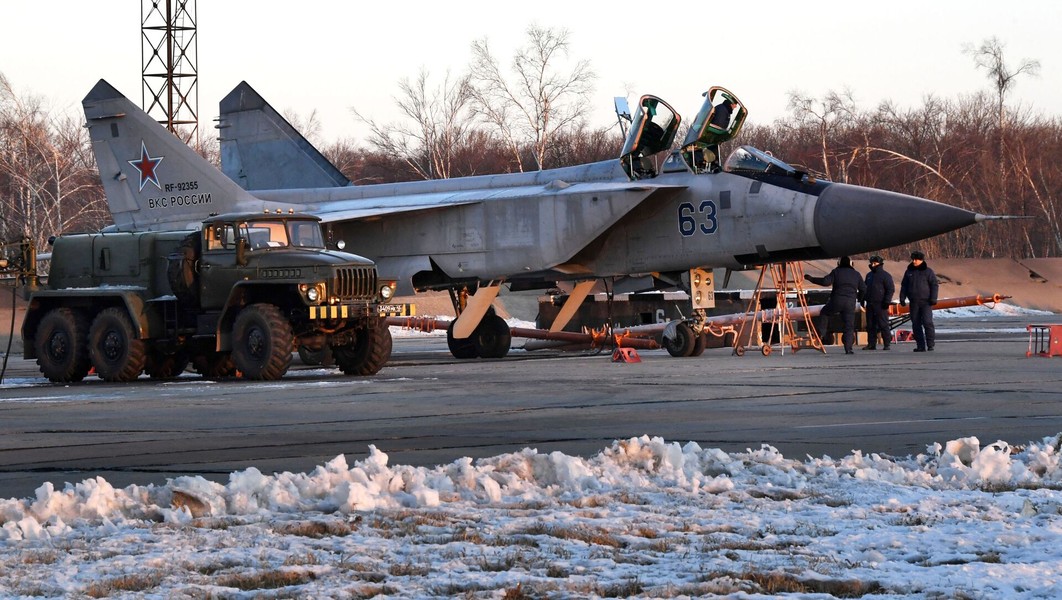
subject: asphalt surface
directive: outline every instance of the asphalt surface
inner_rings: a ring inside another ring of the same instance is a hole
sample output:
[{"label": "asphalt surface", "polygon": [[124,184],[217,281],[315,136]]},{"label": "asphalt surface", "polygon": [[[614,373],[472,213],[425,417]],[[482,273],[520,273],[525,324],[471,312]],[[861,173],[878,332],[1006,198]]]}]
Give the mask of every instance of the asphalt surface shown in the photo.
[{"label": "asphalt surface", "polygon": [[1001,439],[1016,445],[1062,432],[1062,358],[1027,357],[1029,323],[1062,324],[1062,316],[939,320],[936,352],[912,353],[913,343],[896,343],[890,352],[857,350],[853,356],[834,346],[825,354],[810,350],[733,355],[730,349],[709,349],[699,358],[674,359],[663,351],[639,351],[641,363],[612,362],[609,354],[567,354],[514,350],[505,360],[453,360],[442,337],[396,337],[393,359],[377,376],[351,379],[333,370],[297,366],[280,382],[207,381],[188,373],[172,382],[105,383],[92,377],[77,385],[55,385],[41,378],[33,362],[11,357],[0,395],[0,498],[28,497],[46,481],[58,488],[100,475],[115,486],[157,483],[182,475],[201,475],[224,484],[231,472],[255,467],[265,473],[308,470],[343,453],[350,464],[367,456],[370,443],[389,455],[391,464],[434,465],[532,448],[590,457],[617,440],[645,434],[735,452],[770,444],[792,458],[848,455],[855,449],[898,456],[922,453],[929,444],[975,435],[984,445]]}]

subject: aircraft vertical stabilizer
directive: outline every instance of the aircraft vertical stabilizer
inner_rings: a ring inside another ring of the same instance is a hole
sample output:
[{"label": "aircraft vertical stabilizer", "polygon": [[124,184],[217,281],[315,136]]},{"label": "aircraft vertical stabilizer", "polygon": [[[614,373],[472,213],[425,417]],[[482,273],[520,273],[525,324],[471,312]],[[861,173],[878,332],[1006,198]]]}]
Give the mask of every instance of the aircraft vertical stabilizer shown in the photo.
[{"label": "aircraft vertical stabilizer", "polygon": [[221,101],[219,126],[223,172],[244,189],[251,190],[338,187],[350,185],[350,181],[258,93],[244,80]]},{"label": "aircraft vertical stabilizer", "polygon": [[261,201],[239,187],[205,159],[168,131],[104,80],[100,80],[83,100],[90,138],[111,213],[119,230],[152,230],[181,229],[200,222],[209,215],[239,210],[252,211],[282,208],[278,203]]}]

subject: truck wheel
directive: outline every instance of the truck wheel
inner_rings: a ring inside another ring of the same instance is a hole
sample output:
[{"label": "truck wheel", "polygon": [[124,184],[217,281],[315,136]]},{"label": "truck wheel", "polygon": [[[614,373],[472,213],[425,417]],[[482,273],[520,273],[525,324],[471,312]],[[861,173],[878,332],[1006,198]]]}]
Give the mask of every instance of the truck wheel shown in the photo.
[{"label": "truck wheel", "polygon": [[259,380],[276,380],[282,378],[288,369],[292,360],[293,334],[291,326],[276,306],[266,303],[257,303],[246,307],[237,316],[233,329],[233,346],[232,357],[237,369],[244,378]]},{"label": "truck wheel", "polygon": [[670,338],[665,335],[662,339],[663,345],[672,357],[687,357],[691,356],[694,350],[696,342],[694,333],[691,327],[684,323],[678,323],[675,329],[675,333],[674,337]]},{"label": "truck wheel", "polygon": [[388,326],[381,320],[379,325],[374,328],[369,328],[360,333],[353,344],[346,346],[338,346],[332,348],[336,363],[343,372],[348,375],[371,375],[377,373],[388,361],[392,352],[393,340]]},{"label": "truck wheel", "polygon": [[90,365],[88,346],[88,319],[83,313],[67,308],[57,308],[49,311],[42,319],[35,336],[34,347],[37,357],[37,363],[42,374],[52,382],[67,383],[80,381],[89,373]]},{"label": "truck wheel", "polygon": [[453,330],[456,319],[449,324],[447,331],[447,341],[448,347],[452,355],[458,359],[466,359],[475,358],[477,355],[475,343],[476,332],[474,331],[472,336],[466,339],[457,339],[453,337]]},{"label": "truck wheel", "polygon": [[508,324],[502,318],[491,312],[484,317],[471,337],[473,341],[476,356],[483,358],[502,358],[507,355],[511,344],[511,333]]},{"label": "truck wheel", "polygon": [[89,353],[92,365],[100,378],[106,381],[134,381],[144,369],[146,358],[145,344],[140,338],[125,310],[117,307],[111,307],[100,312],[93,321],[89,333]]},{"label": "truck wheel", "polygon": [[144,370],[153,379],[172,379],[181,375],[189,364],[189,360],[187,356],[184,352],[178,352],[170,354],[166,354],[158,350],[153,349],[148,352]]},{"label": "truck wheel", "polygon": [[192,359],[192,365],[194,369],[200,376],[210,379],[216,379],[231,376],[237,371],[230,352],[218,352],[213,350],[197,354]]}]

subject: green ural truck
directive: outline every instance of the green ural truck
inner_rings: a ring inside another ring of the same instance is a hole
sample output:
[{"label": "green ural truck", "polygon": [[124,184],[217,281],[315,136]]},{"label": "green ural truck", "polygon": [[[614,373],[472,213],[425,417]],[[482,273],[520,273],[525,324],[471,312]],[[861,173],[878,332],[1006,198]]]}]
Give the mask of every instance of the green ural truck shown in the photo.
[{"label": "green ural truck", "polygon": [[312,355],[329,351],[336,365],[347,375],[372,375],[381,369],[391,355],[392,339],[380,311],[395,291],[395,281],[379,281],[374,263],[359,256],[326,248],[319,219],[310,215],[254,213],[213,216],[196,231],[124,232],[66,235],[54,239],[48,283],[31,292],[22,330],[25,358],[36,359],[42,373],[53,382],[80,382],[92,370],[106,381],[131,381],[145,371],[151,378],[176,378],[190,363],[201,376],[213,378],[237,375],[250,379],[275,380],[287,373],[294,350]]}]

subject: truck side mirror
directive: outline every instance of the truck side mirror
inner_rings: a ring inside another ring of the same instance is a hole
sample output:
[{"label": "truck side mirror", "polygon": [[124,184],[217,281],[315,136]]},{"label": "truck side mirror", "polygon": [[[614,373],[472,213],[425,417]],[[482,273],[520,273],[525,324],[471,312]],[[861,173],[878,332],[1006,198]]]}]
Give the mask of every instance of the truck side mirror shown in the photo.
[{"label": "truck side mirror", "polygon": [[246,257],[246,253],[248,249],[248,244],[246,238],[242,237],[238,237],[236,240],[236,261],[239,266],[246,266],[248,262]]}]

